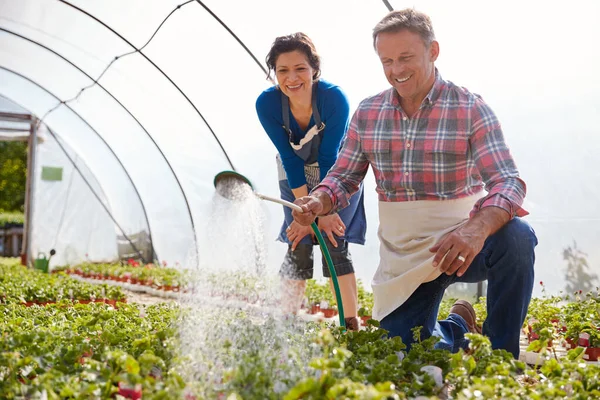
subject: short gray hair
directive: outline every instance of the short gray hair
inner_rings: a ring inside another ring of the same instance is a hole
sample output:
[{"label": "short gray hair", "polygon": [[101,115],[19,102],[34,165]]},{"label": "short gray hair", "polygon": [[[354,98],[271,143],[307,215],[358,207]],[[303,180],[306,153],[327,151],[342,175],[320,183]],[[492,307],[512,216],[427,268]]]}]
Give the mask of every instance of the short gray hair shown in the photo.
[{"label": "short gray hair", "polygon": [[427,47],[436,39],[430,17],[424,13],[415,10],[411,8],[407,8],[402,10],[392,11],[385,16],[373,29],[373,46],[375,46],[377,36],[381,33],[395,33],[404,30],[408,30],[414,33],[419,34]]}]

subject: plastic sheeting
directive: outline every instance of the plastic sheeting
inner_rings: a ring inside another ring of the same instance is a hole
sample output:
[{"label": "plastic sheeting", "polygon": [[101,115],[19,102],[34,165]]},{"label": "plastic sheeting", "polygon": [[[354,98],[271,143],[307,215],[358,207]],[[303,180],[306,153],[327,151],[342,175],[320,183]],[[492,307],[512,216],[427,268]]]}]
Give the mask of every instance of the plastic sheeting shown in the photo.
[{"label": "plastic sheeting", "polygon": [[[275,36],[304,30],[314,41],[322,57],[323,77],[340,85],[347,93],[353,108],[363,99],[388,87],[372,47],[371,29],[387,11],[383,2],[306,0],[300,4],[268,0],[246,1],[168,1],[0,0],[0,93],[41,117],[62,101],[77,98],[49,113],[44,122],[70,147],[96,179],[124,231],[135,234],[147,223],[158,259],[184,263],[197,252],[196,240],[203,240],[208,227],[213,176],[219,171],[234,168],[250,178],[262,193],[278,194],[274,152],[253,111],[255,98],[269,84],[260,68],[203,4],[239,36],[262,63]],[[589,264],[598,271],[600,231],[597,206],[599,173],[594,161],[599,150],[596,122],[600,116],[597,73],[600,63],[592,39],[600,35],[595,19],[600,13],[597,1],[577,0],[566,8],[551,7],[545,2],[475,2],[414,1],[416,7],[431,14],[442,51],[437,64],[444,77],[483,95],[500,117],[509,144],[529,189],[525,206],[532,213],[528,218],[541,240],[537,250],[538,276],[552,291],[564,287],[565,266],[563,250],[575,242],[587,255]],[[371,175],[366,181],[366,206],[370,226],[366,246],[352,247],[358,275],[368,282],[377,264],[377,208]],[[281,209],[268,205],[268,239],[275,238],[280,223]],[[284,248],[270,242],[270,264],[279,264]],[[576,60],[586,67],[576,69],[568,60]],[[392,1],[392,6],[403,7],[408,4]]]},{"label": "plastic sheeting", "polygon": [[[75,152],[62,143],[62,147],[47,131],[43,124],[37,133],[45,140],[37,146],[35,177],[35,194],[33,204],[33,232],[31,245],[35,256],[42,253],[48,256],[51,248],[59,250],[51,260],[52,266],[79,263],[85,261],[105,262],[118,260],[117,231],[108,213],[102,205],[110,207],[101,186]],[[50,180],[42,179],[42,169],[48,167],[62,169],[62,180]],[[98,194],[97,199],[93,193]],[[75,170],[75,165],[79,171]]]}]

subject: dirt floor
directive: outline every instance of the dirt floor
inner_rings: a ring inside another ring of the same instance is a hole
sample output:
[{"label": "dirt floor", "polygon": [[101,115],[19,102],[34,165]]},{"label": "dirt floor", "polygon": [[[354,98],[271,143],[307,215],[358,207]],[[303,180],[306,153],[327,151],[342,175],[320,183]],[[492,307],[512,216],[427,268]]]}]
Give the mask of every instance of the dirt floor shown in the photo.
[{"label": "dirt floor", "polygon": [[150,294],[128,290],[124,288],[122,290],[126,295],[128,303],[134,303],[146,305],[151,305],[162,302],[173,302],[176,300],[167,298],[156,296]]}]

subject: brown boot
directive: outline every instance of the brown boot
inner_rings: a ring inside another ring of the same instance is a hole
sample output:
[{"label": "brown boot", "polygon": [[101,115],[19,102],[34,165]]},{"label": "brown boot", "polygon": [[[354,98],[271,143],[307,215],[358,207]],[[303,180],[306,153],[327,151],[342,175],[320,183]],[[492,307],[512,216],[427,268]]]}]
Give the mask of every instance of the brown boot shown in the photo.
[{"label": "brown boot", "polygon": [[457,300],[450,309],[450,313],[456,314],[462,317],[465,321],[469,330],[469,332],[482,334],[481,328],[477,325],[476,320],[476,314],[474,309],[472,305],[468,301],[464,300]]},{"label": "brown boot", "polygon": [[346,329],[350,331],[358,331],[360,327],[359,319],[356,317],[349,317],[344,319],[345,321]]}]

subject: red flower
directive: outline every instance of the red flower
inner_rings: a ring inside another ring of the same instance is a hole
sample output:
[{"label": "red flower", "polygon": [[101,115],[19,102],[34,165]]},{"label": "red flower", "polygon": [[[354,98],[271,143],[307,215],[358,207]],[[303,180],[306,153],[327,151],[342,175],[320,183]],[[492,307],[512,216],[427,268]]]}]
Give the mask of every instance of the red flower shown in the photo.
[{"label": "red flower", "polygon": [[541,283],[539,284],[543,286],[543,281],[538,282]]},{"label": "red flower", "polygon": [[582,290],[579,290],[579,294],[582,294]]}]

